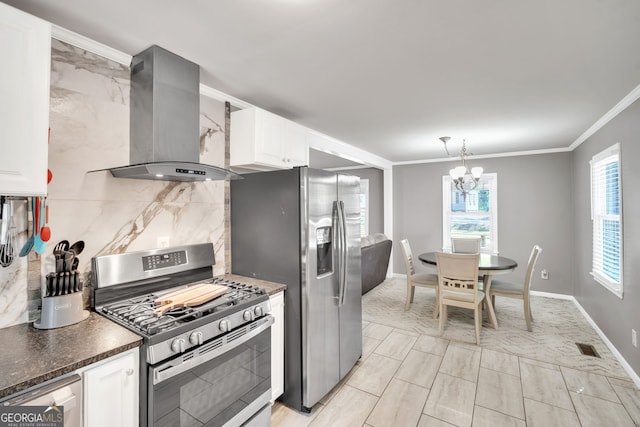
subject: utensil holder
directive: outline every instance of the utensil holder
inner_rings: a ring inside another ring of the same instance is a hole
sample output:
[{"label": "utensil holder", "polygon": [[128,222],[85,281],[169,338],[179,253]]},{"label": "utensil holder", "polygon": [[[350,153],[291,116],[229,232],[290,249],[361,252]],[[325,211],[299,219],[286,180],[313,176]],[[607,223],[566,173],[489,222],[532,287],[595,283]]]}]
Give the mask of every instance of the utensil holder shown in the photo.
[{"label": "utensil holder", "polygon": [[42,305],[41,318],[34,322],[33,326],[38,329],[52,329],[66,326],[78,323],[89,316],[89,311],[83,309],[82,292],[76,292],[70,294],[58,296],[44,297],[42,300]]}]

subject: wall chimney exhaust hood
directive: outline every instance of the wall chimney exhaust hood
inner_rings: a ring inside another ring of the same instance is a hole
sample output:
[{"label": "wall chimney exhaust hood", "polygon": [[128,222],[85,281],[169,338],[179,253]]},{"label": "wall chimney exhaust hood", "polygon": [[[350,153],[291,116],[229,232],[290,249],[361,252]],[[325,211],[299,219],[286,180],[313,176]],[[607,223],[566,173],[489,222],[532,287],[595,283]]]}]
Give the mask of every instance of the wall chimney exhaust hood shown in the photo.
[{"label": "wall chimney exhaust hood", "polygon": [[200,151],[200,127],[199,123],[200,107],[199,80],[199,66],[157,46],[152,46],[132,58],[131,67],[130,118],[130,165],[108,169],[114,177],[171,181],[203,181],[242,178],[234,172],[214,166],[199,163]]}]

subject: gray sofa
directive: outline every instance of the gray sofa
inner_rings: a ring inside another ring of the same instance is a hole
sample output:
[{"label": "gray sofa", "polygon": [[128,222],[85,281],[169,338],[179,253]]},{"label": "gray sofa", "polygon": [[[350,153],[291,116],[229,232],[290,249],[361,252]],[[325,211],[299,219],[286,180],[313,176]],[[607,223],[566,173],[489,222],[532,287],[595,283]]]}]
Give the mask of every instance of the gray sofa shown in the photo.
[{"label": "gray sofa", "polygon": [[361,239],[361,249],[362,293],[363,295],[384,281],[387,271],[389,263],[392,243],[383,233],[375,233]]}]

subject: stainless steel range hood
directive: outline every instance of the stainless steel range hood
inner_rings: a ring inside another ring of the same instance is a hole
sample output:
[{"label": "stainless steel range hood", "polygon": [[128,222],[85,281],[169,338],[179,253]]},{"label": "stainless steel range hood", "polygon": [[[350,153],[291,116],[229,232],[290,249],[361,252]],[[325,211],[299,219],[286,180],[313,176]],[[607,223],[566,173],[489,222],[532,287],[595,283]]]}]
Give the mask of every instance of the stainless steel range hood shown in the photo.
[{"label": "stainless steel range hood", "polygon": [[199,163],[200,151],[200,129],[199,122],[200,106],[199,83],[199,66],[157,46],[153,46],[133,57],[131,65],[130,122],[130,166],[126,166],[109,169],[113,177],[139,179],[147,179],[171,181],[201,181],[242,178],[233,172],[215,166]]}]

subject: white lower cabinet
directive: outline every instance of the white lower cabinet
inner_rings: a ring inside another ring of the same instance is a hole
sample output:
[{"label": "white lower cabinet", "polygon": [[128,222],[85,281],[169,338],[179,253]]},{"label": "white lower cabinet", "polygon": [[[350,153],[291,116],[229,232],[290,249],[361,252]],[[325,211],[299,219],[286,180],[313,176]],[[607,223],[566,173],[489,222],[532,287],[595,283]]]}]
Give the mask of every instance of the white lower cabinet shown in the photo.
[{"label": "white lower cabinet", "polygon": [[138,426],[139,410],[138,406],[139,396],[139,349],[135,348],[82,369],[81,373],[83,377],[84,423],[84,427],[115,426],[124,427],[129,426],[134,427]]},{"label": "white lower cabinet", "polygon": [[280,292],[270,297],[271,313],[275,321],[271,328],[271,374],[272,402],[284,393],[284,292]]}]

